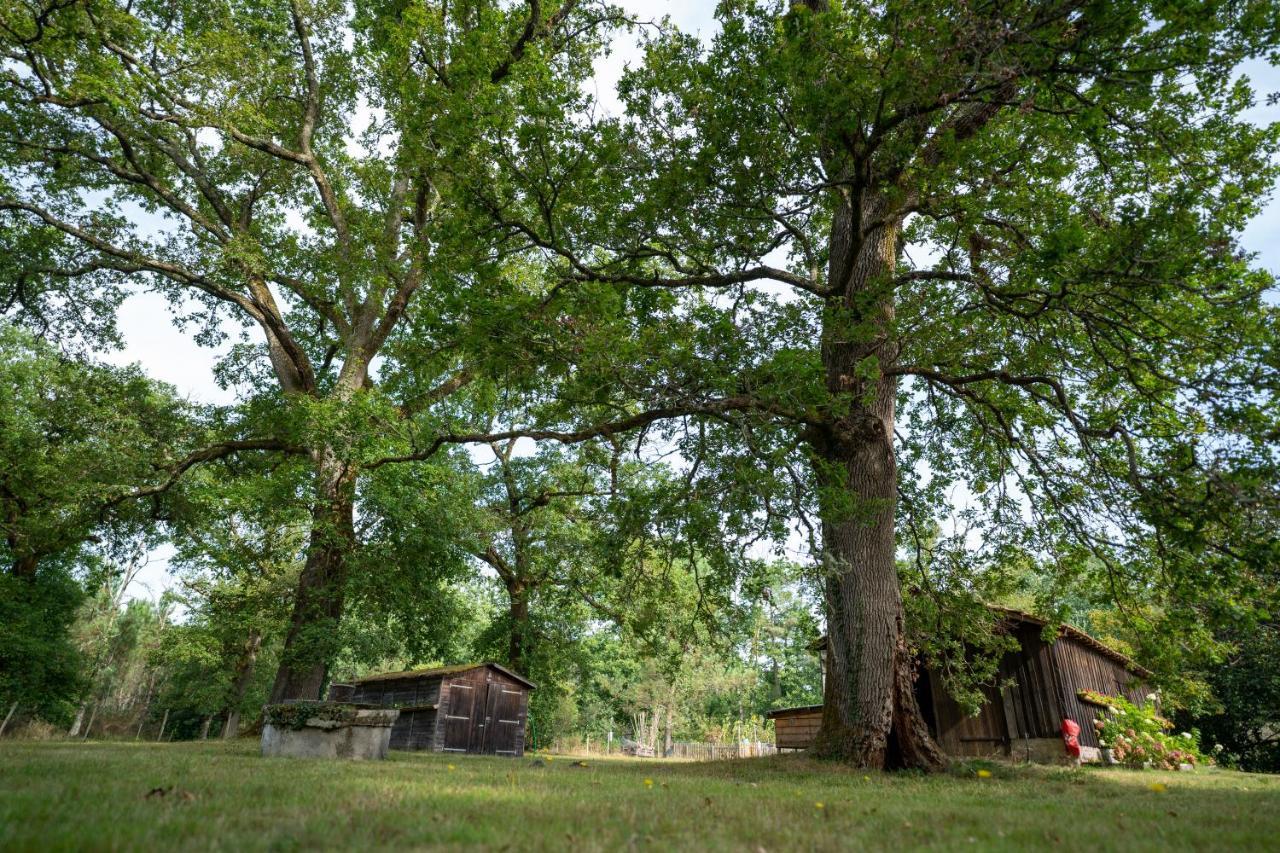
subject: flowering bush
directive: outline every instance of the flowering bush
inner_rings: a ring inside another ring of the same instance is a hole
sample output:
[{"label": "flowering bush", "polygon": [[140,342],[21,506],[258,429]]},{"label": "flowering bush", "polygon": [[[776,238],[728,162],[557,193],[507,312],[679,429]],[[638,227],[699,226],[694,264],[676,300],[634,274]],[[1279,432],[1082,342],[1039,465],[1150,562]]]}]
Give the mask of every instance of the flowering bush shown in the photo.
[{"label": "flowering bush", "polygon": [[1200,750],[1198,733],[1194,730],[1171,735],[1172,723],[1158,714],[1153,704],[1136,705],[1121,697],[1106,696],[1090,691],[1079,691],[1080,698],[1087,702],[1106,706],[1105,716],[1095,719],[1093,724],[1098,733],[1100,747],[1110,749],[1115,760],[1127,766],[1139,768],[1147,766],[1174,771],[1183,763],[1194,765],[1211,762]]}]

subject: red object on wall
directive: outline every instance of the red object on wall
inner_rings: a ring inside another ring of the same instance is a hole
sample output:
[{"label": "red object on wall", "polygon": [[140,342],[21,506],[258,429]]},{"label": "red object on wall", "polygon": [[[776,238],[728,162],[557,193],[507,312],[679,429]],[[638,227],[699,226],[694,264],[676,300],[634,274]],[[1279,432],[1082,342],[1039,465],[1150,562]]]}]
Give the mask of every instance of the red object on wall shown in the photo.
[{"label": "red object on wall", "polygon": [[1080,732],[1080,728],[1078,724],[1069,718],[1062,720],[1061,731],[1066,751],[1068,755],[1079,758],[1081,754],[1081,750],[1078,738]]}]

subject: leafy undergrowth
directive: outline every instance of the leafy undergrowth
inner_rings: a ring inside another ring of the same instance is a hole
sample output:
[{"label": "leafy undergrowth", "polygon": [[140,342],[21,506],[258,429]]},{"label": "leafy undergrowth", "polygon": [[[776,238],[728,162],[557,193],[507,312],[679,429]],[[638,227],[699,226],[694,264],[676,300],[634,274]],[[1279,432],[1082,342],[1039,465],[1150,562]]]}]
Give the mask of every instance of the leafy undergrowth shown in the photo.
[{"label": "leafy undergrowth", "polygon": [[1059,846],[1069,849],[1265,848],[1280,838],[1280,778],[1208,769],[1182,773],[968,764],[939,775],[869,774],[793,756],[708,763],[586,759],[584,767],[567,758],[511,759],[396,753],[386,762],[366,763],[259,758],[255,742],[173,744],[9,742],[0,744],[0,850],[94,849],[219,849],[236,850],[461,848],[610,850],[623,848],[761,850],[1020,848]]}]

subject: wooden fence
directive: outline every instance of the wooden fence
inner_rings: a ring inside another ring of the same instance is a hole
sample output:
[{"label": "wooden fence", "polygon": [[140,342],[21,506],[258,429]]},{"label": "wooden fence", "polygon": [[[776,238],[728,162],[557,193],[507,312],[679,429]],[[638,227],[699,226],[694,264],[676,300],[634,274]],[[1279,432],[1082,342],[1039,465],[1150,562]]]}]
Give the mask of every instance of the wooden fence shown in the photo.
[{"label": "wooden fence", "polygon": [[742,741],[744,742],[723,744],[679,742],[673,743],[671,752],[667,757],[697,760],[719,760],[768,756],[776,754],[777,750],[774,744],[760,741]]},{"label": "wooden fence", "polygon": [[743,741],[736,743],[673,742],[670,753],[665,753],[661,743],[656,750],[628,739],[621,742],[589,737],[584,738],[570,737],[557,741],[550,750],[563,755],[627,755],[645,758],[671,758],[687,760],[721,760],[776,755],[778,751],[774,743],[760,741]]}]

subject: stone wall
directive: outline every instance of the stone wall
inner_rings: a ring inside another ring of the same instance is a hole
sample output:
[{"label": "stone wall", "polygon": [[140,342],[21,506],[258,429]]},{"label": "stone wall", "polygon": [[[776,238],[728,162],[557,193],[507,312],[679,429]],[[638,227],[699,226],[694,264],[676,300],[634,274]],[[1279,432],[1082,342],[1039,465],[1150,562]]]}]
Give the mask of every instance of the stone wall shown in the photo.
[{"label": "stone wall", "polygon": [[[1062,738],[1028,738],[1011,741],[1010,756],[1012,760],[1051,764],[1073,764],[1077,761],[1067,754]],[[1080,759],[1081,763],[1092,763],[1101,761],[1100,750],[1096,747],[1082,746]]]},{"label": "stone wall", "polygon": [[358,710],[353,721],[343,722],[312,718],[301,729],[280,728],[268,722],[263,728],[261,744],[262,755],[268,757],[339,758],[361,760],[376,760],[385,758],[388,751],[391,731],[400,711],[392,709]]}]

